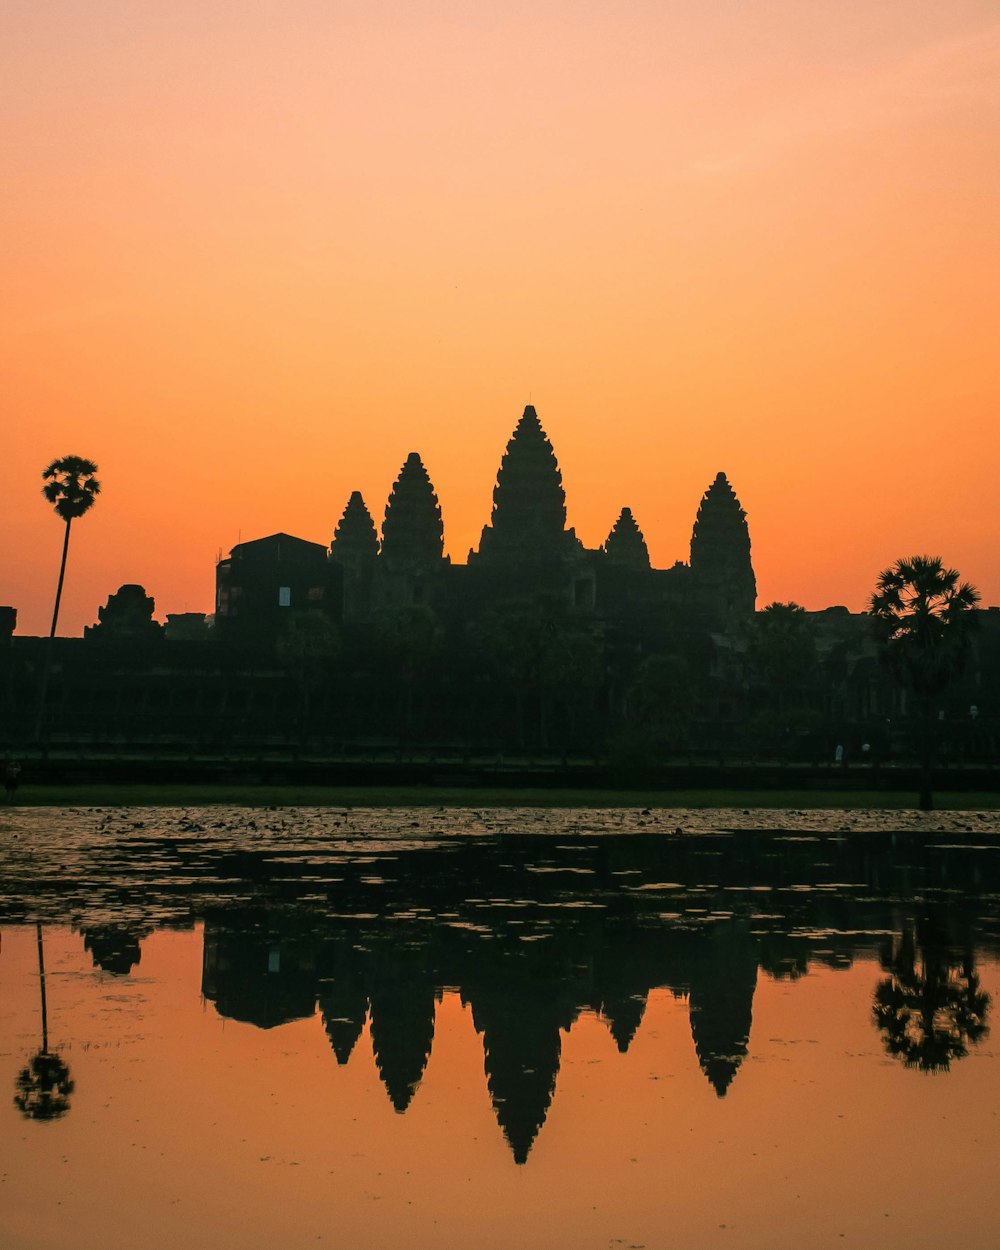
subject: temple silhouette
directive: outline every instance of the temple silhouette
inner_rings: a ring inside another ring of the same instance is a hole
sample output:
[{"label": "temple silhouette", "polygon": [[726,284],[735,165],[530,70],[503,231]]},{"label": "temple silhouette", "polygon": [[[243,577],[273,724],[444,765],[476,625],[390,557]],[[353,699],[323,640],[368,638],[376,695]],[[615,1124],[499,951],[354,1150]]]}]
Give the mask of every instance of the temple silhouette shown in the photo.
[{"label": "temple silhouette", "polygon": [[606,621],[640,613],[657,618],[680,612],[704,628],[723,628],[753,616],[756,587],[746,515],[724,473],[720,472],[704,493],[693,525],[689,563],[658,571],[651,566],[645,539],[629,507],[623,508],[600,549],[588,550],[568,525],[565,494],[555,452],[532,405],[525,409],[503,453],[494,490],[492,514],[465,565],[453,564],[444,554],[444,529],[441,508],[428,472],[416,451],[407,456],[386,502],[380,540],[370,511],[359,491],[351,493],[328,548],[282,533],[238,544],[217,566],[215,624],[222,637],[260,637],[277,633],[284,617],[298,610],[321,611],[337,622],[370,622],[385,610],[426,607],[446,616],[472,617],[497,603],[545,598]]},{"label": "temple silhouette", "polygon": [[[216,563],[214,613],[173,613],[157,622],[153,597],[135,581],[110,594],[82,638],[15,637],[16,611],[0,607],[0,749],[13,755],[33,743],[53,748],[44,764],[52,774],[61,748],[81,764],[129,756],[129,777],[153,760],[153,779],[175,777],[179,758],[194,772],[213,759],[323,761],[317,781],[533,779],[543,769],[607,784],[658,783],[666,766],[721,770],[725,761],[828,764],[835,757],[872,766],[915,758],[916,728],[905,692],[880,665],[869,616],[836,606],[810,613],[788,603],[759,610],[747,514],[724,472],[709,482],[693,516],[688,561],[654,569],[640,521],[628,505],[609,512],[607,538],[598,548],[586,548],[569,523],[562,477],[553,447],[530,404],[517,423],[499,462],[490,517],[464,563],[445,556],[445,523],[432,479],[418,452],[407,455],[385,503],[380,529],[360,491],[351,492],[326,544],[281,532],[239,543]],[[940,697],[940,754],[962,764],[967,785],[989,788],[989,776],[973,781],[968,765],[995,762],[1000,736],[1000,608],[981,609],[966,671]],[[688,784],[742,784],[717,773],[693,776]],[[422,772],[401,772],[420,757]]]}]

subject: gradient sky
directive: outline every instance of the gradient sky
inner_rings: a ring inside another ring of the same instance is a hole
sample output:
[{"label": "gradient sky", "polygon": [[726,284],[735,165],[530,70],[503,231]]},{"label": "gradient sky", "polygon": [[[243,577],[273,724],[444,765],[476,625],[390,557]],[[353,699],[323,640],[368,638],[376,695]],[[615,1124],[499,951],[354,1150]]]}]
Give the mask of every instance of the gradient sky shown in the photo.
[{"label": "gradient sky", "polygon": [[996,492],[1000,446],[1000,13],[995,0],[745,0],[460,2],[6,0],[0,15],[0,154],[6,187],[0,206],[0,394],[4,446],[0,517],[0,601],[19,608],[19,633],[45,632],[51,611],[62,527],[39,494],[42,466],[69,452],[97,460],[105,494],[76,528],[59,632],[77,634],[120,583],[140,581],[156,599],[158,613],[212,609],[217,551],[280,529],[328,543],[351,489],[360,488],[379,524],[389,488],[409,450],[421,452],[442,502],[448,553],[462,561],[487,520],[498,459],[525,402],[534,402],[563,468],[570,522],[589,546],[602,542],[622,505],[632,506],[657,565],[686,558],[696,504],[717,470],[725,469],[748,512],[761,599],[861,607],[879,570],[900,555],[938,553],[1000,603]]}]

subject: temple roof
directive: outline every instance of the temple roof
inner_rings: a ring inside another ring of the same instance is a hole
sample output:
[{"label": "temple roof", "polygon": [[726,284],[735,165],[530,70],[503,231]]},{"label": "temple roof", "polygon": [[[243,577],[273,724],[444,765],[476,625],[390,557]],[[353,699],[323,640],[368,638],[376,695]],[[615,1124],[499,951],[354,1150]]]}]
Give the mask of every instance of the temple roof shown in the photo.
[{"label": "temple roof", "polygon": [[426,469],[418,453],[411,452],[404,463],[387,502],[382,532],[381,556],[387,564],[402,568],[421,567],[437,563],[443,558],[443,526],[440,505]]},{"label": "temple roof", "polygon": [[566,528],[565,496],[561,475],[552,445],[542,428],[534,406],[527,405],[504,451],[494,488],[491,521],[483,530],[479,554],[485,560],[504,562],[524,561],[564,554],[574,540]]},{"label": "temple roof", "polygon": [[619,566],[647,570],[650,566],[650,557],[644,537],[628,507],[624,507],[609,534],[602,549],[608,560]]}]

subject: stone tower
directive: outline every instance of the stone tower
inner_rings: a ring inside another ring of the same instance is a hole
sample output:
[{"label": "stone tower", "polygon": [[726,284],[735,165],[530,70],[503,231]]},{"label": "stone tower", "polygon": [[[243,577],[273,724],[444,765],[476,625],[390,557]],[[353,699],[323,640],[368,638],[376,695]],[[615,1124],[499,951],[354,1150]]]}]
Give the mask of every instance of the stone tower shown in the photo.
[{"label": "stone tower", "polygon": [[344,620],[364,620],[370,612],[376,563],[379,549],[378,537],[373,519],[359,491],[353,491],[337,526],[330,548],[330,561],[341,569],[343,613]]},{"label": "stone tower", "polygon": [[529,404],[524,410],[503,455],[493,494],[493,506],[490,524],[484,527],[478,553],[470,553],[470,562],[492,568],[532,565],[558,559],[574,553],[579,546],[573,531],[566,528],[565,496],[561,476],[552,445],[541,426],[535,408]]},{"label": "stone tower", "polygon": [[443,560],[443,524],[439,502],[426,470],[417,452],[410,452],[393,487],[386,506],[382,532],[381,561],[387,570],[394,573],[424,571],[437,567]]},{"label": "stone tower", "polygon": [[603,546],[602,551],[609,562],[620,567],[641,571],[650,569],[650,557],[644,537],[628,507],[624,507]]},{"label": "stone tower", "polygon": [[756,600],[756,582],[751,560],[751,547],[746,515],[724,473],[719,472],[701,500],[692,532],[690,565],[697,592],[722,625],[753,617]]}]

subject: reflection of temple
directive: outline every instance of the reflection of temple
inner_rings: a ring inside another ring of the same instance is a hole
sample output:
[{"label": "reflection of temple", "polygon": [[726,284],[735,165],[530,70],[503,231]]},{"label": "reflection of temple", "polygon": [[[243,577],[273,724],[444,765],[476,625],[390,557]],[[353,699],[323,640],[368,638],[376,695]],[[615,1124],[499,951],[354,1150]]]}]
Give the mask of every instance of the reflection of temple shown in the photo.
[{"label": "reflection of temple", "polygon": [[757,976],[757,955],[753,941],[745,927],[727,924],[715,926],[694,962],[689,998],[692,1035],[701,1068],[720,1098],[724,1096],[748,1050],[754,993]]},{"label": "reflection of temple", "polygon": [[113,975],[127,975],[140,963],[142,938],[148,933],[148,929],[137,931],[122,926],[105,925],[98,927],[90,927],[84,931],[84,947],[91,955],[95,967]]},{"label": "reflection of temple", "polygon": [[394,1110],[405,1113],[420,1083],[432,1049],[436,1002],[442,985],[458,985],[483,1042],[485,1076],[496,1118],[517,1163],[525,1162],[550,1108],[560,1064],[562,1036],[584,1010],[601,1013],[621,1053],[627,1052],[641,1020],[649,991],[662,986],[688,996],[693,1040],[701,1068],[720,1097],[725,1094],[747,1052],[757,964],[754,943],[743,927],[725,921],[671,940],[636,929],[612,932],[583,975],[547,943],[528,944],[501,934],[485,947],[474,939],[439,947],[433,940],[420,949],[377,940],[362,951],[335,929],[310,938],[271,914],[262,930],[236,917],[205,927],[202,991],[222,1015],[265,1028],[314,1016],[318,1007],[336,1062],[346,1064],[369,1021],[370,1041],[379,1075]]},{"label": "reflection of temple", "polygon": [[316,1001],[314,956],[312,949],[259,931],[248,923],[245,928],[231,931],[206,931],[204,940],[202,990],[206,999],[213,1002],[221,1015],[262,1028],[270,1028],[314,1014]]},{"label": "reflection of temple", "polygon": [[434,1031],[435,1003],[435,987],[411,950],[402,950],[380,964],[371,987],[370,998],[372,1044],[378,1071],[395,1110],[401,1113],[406,1110],[421,1080],[430,1054]]},{"label": "reflection of temple", "polygon": [[[585,836],[565,845],[546,835],[446,838],[430,846],[387,843],[373,873],[373,842],[363,837],[336,850],[336,873],[318,890],[314,842],[289,842],[283,833],[268,847],[222,854],[209,838],[203,850],[185,839],[185,872],[172,884],[143,875],[148,856],[127,858],[111,832],[102,833],[86,871],[94,921],[79,924],[96,966],[122,976],[138,963],[140,938],[168,913],[178,926],[205,917],[201,991],[222,1016],[266,1029],[317,1016],[339,1065],[368,1044],[392,1107],[404,1113],[418,1090],[434,1043],[436,1005],[445,986],[458,990],[482,1039],[485,1078],[498,1124],[517,1163],[525,1162],[552,1109],[565,1034],[582,1013],[597,1013],[622,1054],[630,1051],[651,992],[664,989],[687,1002],[694,1053],[706,1079],[705,1096],[727,1098],[752,1047],[751,1026],[758,972],[794,980],[816,964],[846,968],[858,952],[882,960],[886,973],[871,1010],[887,1054],[928,1072],[949,1066],[987,1033],[990,1002],[976,976],[976,950],[997,950],[1000,927],[1000,862],[968,845],[944,846],[931,831],[896,847],[889,832],[858,835],[794,840],[778,834]],[[38,914],[59,897],[56,874],[0,878],[0,916]],[[125,891],[129,899],[130,923],[108,924]],[[901,910],[927,893],[921,919],[903,922]],[[166,836],[147,848],[158,862],[172,853]],[[131,847],[135,830],[122,829]]]}]

